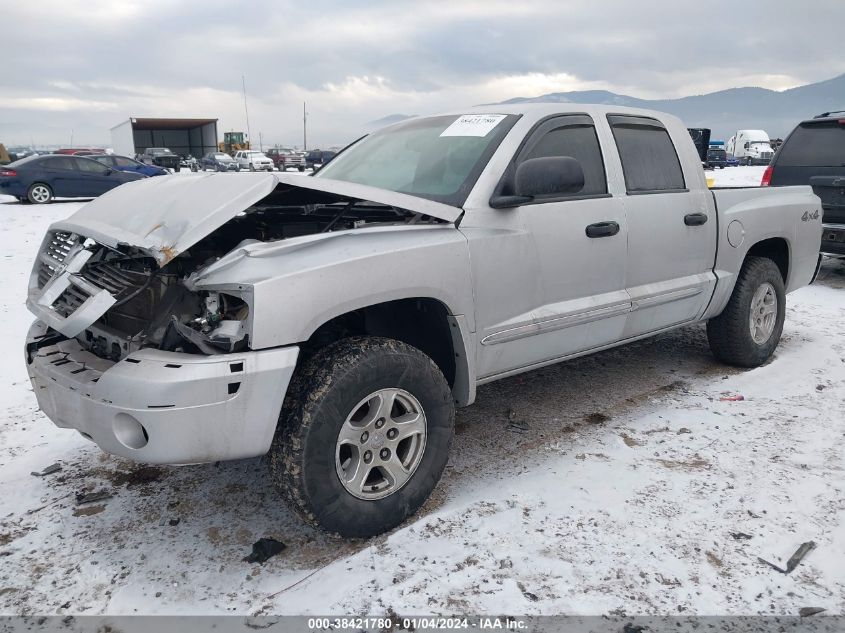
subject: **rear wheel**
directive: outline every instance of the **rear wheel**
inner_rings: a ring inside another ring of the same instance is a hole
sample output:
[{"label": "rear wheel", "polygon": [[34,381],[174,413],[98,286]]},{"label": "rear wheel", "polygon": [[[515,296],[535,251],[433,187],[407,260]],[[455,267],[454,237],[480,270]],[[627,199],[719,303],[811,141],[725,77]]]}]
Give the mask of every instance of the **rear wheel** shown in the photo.
[{"label": "rear wheel", "polygon": [[53,197],[53,193],[51,189],[47,184],[41,183],[34,183],[29,188],[27,192],[27,200],[34,204],[45,204],[50,202]]},{"label": "rear wheel", "polygon": [[288,390],[270,455],[271,474],[287,501],[305,520],[326,530],[350,537],[367,537],[389,530],[417,511],[435,487],[445,467],[454,427],[454,407],[449,386],[436,364],[420,350],[395,340],[371,337],[359,337],[341,340],[321,350],[301,366]]},{"label": "rear wheel", "polygon": [[708,341],[715,356],[724,363],[745,367],[757,367],[767,361],[776,349],[782,332],[785,316],[785,298],[784,281],[780,271],[773,261],[767,258],[751,256],[745,260],[728,304],[720,315],[707,322]]}]

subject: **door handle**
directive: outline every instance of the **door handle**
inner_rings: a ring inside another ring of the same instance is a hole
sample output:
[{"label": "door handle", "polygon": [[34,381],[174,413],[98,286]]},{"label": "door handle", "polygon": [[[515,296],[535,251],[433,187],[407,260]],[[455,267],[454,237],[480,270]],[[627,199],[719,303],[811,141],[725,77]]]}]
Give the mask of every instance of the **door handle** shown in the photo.
[{"label": "door handle", "polygon": [[704,213],[690,213],[684,216],[684,223],[688,226],[697,226],[705,224],[708,220],[708,216]]},{"label": "door handle", "polygon": [[612,236],[618,233],[620,228],[618,223],[614,221],[606,221],[588,225],[585,230],[587,237],[592,238],[598,238]]}]

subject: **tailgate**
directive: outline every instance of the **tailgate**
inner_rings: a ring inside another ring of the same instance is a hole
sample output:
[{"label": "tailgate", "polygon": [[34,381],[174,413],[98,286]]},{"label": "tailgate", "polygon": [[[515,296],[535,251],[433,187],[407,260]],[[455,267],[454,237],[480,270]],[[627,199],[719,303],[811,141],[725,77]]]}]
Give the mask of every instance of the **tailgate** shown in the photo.
[{"label": "tailgate", "polygon": [[813,188],[813,192],[821,199],[823,211],[823,222],[828,223],[841,224],[845,224],[845,176],[814,176],[810,178],[810,184]]}]

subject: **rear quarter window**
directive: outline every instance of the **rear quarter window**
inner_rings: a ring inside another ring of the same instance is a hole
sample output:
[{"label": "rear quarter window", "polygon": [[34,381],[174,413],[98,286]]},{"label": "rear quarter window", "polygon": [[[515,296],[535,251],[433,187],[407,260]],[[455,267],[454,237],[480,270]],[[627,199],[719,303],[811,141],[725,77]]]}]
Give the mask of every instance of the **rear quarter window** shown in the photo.
[{"label": "rear quarter window", "polygon": [[845,166],[845,126],[836,122],[826,122],[824,123],[802,123],[795,129],[780,149],[776,162],[777,166],[792,167],[840,167]]}]

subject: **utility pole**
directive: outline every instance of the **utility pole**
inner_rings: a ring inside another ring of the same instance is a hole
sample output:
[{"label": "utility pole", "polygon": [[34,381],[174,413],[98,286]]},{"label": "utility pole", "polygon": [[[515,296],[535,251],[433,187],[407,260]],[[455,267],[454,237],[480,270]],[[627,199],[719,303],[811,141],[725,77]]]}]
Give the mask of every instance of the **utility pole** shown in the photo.
[{"label": "utility pole", "polygon": [[307,150],[307,119],[306,104],[307,103],[303,102],[303,151]]},{"label": "utility pole", "polygon": [[251,136],[248,111],[246,91],[245,86],[245,78],[242,74],[242,82],[244,103],[246,119],[247,133],[247,141],[251,143]]},{"label": "utility pole", "polygon": [[262,153],[263,151],[263,135],[261,131],[259,131],[259,149]]}]

